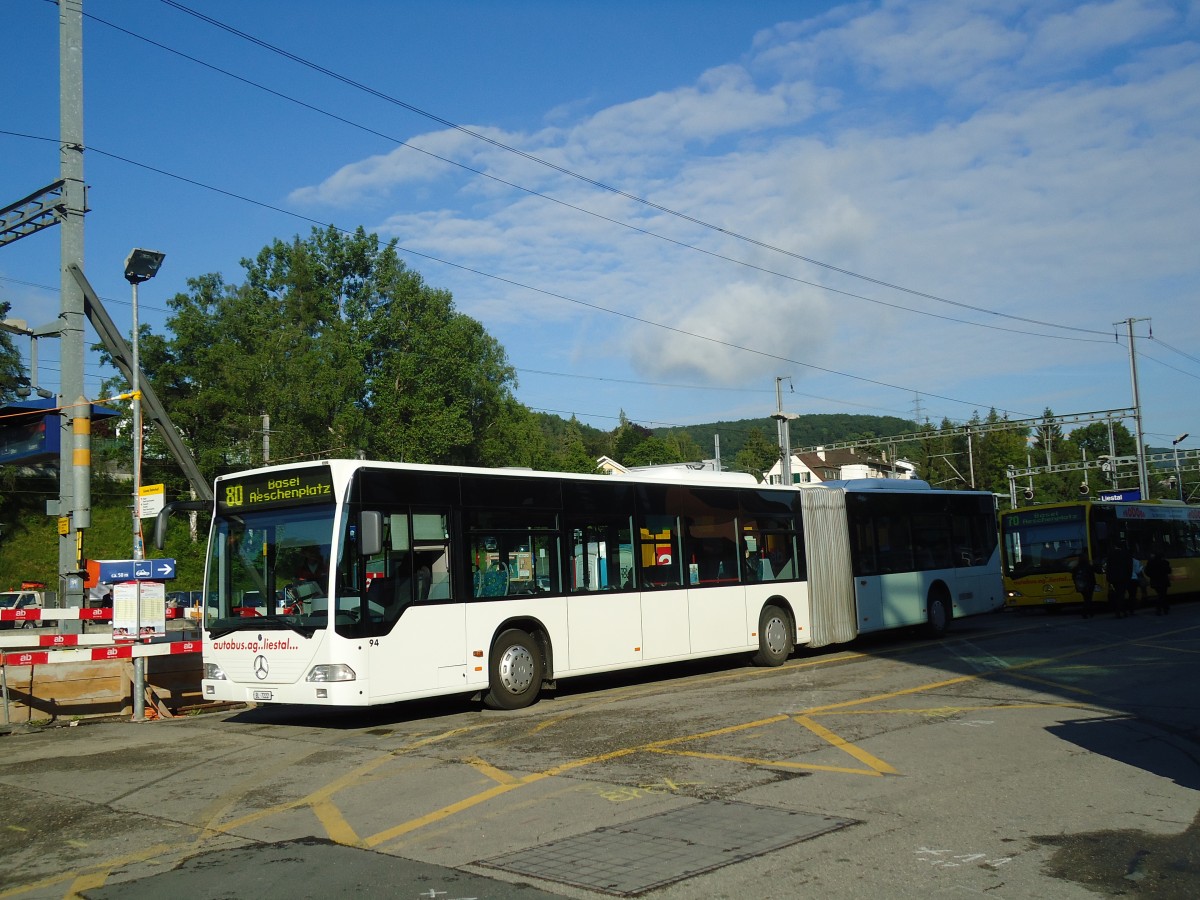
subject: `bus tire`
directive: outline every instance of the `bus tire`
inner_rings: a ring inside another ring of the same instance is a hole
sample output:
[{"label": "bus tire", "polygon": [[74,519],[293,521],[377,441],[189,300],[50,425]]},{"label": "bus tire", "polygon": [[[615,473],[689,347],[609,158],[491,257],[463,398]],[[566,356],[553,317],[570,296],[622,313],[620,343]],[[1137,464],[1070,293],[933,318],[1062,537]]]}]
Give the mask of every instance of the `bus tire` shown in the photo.
[{"label": "bus tire", "polygon": [[759,629],[759,650],[751,659],[755,665],[765,667],[775,667],[783,664],[790,656],[794,648],[794,637],[790,618],[786,612],[774,605],[766,605],[760,614]]},{"label": "bus tire", "polygon": [[521,629],[510,629],[503,632],[493,644],[489,662],[489,690],[483,699],[484,705],[492,709],[514,710],[527,707],[537,700],[543,678],[543,666],[541,649],[533,636]]},{"label": "bus tire", "polygon": [[942,638],[947,632],[952,614],[949,597],[944,590],[935,589],[930,592],[927,602],[927,617],[926,630],[929,636],[936,638]]}]

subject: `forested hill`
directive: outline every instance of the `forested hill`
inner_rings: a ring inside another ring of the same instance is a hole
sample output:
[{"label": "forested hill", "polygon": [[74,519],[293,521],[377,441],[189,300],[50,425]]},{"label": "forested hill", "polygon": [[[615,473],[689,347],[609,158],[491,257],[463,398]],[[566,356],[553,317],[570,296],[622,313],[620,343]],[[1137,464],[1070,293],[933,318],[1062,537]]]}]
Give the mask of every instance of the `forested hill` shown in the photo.
[{"label": "forested hill", "polygon": [[[830,443],[912,433],[918,429],[912,421],[892,416],[877,416],[857,414],[812,414],[800,416],[790,422],[790,440],[792,448],[801,448]],[[757,427],[771,442],[775,441],[777,425],[773,418],[765,418],[726,421],[675,428],[656,429],[654,433],[659,436],[686,434],[711,457],[714,446],[714,436],[719,436],[722,459],[732,459],[743,447],[750,432]]]}]

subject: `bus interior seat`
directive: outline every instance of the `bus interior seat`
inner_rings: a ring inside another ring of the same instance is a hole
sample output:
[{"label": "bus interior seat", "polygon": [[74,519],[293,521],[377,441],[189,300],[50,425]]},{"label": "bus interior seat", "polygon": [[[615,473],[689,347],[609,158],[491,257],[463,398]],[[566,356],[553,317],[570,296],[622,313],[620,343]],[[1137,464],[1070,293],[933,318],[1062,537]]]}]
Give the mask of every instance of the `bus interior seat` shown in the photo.
[{"label": "bus interior seat", "polygon": [[504,563],[494,563],[482,574],[480,596],[505,596],[508,592],[508,582],[509,578],[507,567]]}]

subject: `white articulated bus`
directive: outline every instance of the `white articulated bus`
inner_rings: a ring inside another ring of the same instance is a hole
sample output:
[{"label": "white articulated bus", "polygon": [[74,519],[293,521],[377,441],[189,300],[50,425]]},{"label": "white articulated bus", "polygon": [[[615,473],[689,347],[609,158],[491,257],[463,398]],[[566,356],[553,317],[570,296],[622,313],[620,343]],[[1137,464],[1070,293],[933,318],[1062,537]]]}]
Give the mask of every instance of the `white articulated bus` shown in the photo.
[{"label": "white articulated bus", "polygon": [[559,678],[726,654],[747,653],[760,665],[781,665],[799,644],[814,647],[851,640],[861,633],[920,624],[941,635],[951,618],[993,610],[1003,603],[993,497],[988,493],[937,491],[920,482],[863,480],[806,488],[761,486],[752,477],[673,472],[659,475],[608,476],[335,460],[242,471],[217,479],[205,581],[204,696],[215,700],[343,706],[379,704],[449,694],[476,693],[492,708],[523,708]]}]

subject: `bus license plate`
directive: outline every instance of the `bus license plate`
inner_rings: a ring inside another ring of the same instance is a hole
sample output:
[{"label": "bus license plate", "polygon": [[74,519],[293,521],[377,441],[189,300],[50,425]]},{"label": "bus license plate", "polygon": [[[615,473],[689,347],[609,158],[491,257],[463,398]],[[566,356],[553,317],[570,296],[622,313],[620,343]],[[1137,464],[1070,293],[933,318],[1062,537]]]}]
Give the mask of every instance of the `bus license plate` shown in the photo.
[{"label": "bus license plate", "polygon": [[267,690],[257,690],[253,692],[253,700],[258,701],[269,701],[273,699],[273,691]]}]

